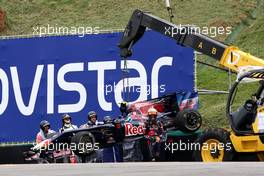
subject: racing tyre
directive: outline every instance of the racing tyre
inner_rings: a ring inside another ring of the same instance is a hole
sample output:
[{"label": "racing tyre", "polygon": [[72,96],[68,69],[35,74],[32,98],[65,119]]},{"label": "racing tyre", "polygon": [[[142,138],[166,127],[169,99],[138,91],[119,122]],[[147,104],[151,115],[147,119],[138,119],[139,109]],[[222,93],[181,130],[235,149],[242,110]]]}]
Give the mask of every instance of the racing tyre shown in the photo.
[{"label": "racing tyre", "polygon": [[37,160],[37,164],[49,164],[51,163],[47,160],[43,159],[39,160]]},{"label": "racing tyre", "polygon": [[176,117],[176,125],[181,131],[186,132],[194,132],[198,130],[201,126],[202,122],[202,118],[199,112],[195,110],[189,109],[185,109],[179,112],[178,113]]},{"label": "racing tyre", "polygon": [[77,156],[81,156],[80,157],[89,155],[94,152],[95,140],[95,138],[93,134],[87,131],[83,131],[75,134],[71,139],[71,145],[73,145],[75,146],[73,151]]},{"label": "racing tyre", "polygon": [[257,152],[257,156],[260,162],[261,160],[263,163],[264,159],[264,152],[259,152],[258,154]]},{"label": "racing tyre", "polygon": [[222,129],[209,129],[199,136],[195,143],[196,148],[192,150],[194,150],[193,156],[196,161],[211,162],[232,161],[234,153],[234,150],[232,144],[230,140],[229,134],[226,130]]}]

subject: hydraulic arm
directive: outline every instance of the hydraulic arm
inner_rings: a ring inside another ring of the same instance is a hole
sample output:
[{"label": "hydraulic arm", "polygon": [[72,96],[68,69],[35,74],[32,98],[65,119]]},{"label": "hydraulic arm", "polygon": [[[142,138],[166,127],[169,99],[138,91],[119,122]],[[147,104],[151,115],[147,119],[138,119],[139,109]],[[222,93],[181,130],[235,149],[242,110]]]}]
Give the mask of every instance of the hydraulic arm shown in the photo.
[{"label": "hydraulic arm", "polygon": [[264,66],[264,60],[251,55],[242,51],[238,48],[234,46],[229,46],[225,44],[204,35],[198,33],[195,28],[189,26],[187,27],[178,26],[160,18],[145,12],[139,10],[135,10],[132,15],[126,27],[119,44],[120,49],[120,55],[125,58],[132,55],[132,47],[143,35],[146,29],[147,28],[151,29],[160,33],[175,40],[177,44],[187,47],[190,47],[219,61],[220,65],[229,68],[237,73],[241,67],[248,66]]}]

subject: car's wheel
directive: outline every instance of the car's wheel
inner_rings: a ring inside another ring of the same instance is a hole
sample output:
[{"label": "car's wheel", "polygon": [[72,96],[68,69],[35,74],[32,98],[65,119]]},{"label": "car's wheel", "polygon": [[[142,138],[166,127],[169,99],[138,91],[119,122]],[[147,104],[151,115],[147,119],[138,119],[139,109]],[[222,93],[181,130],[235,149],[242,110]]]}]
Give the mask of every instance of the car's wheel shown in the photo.
[{"label": "car's wheel", "polygon": [[209,129],[199,136],[195,143],[196,148],[194,150],[194,158],[196,161],[211,162],[232,161],[234,153],[234,150],[232,144],[230,140],[229,134],[226,130],[222,129]]},{"label": "car's wheel", "polygon": [[87,131],[83,131],[75,134],[71,139],[71,145],[74,145],[74,148],[73,152],[78,156],[86,156],[94,152],[95,138],[93,134]]},{"label": "car's wheel", "polygon": [[45,159],[40,159],[42,160],[37,160],[37,163],[40,164],[49,164],[50,162],[49,161]]},{"label": "car's wheel", "polygon": [[176,117],[176,127],[178,127],[181,131],[186,132],[194,132],[198,130],[201,127],[202,123],[202,118],[199,112],[195,110],[189,109],[185,109],[179,112],[178,113]]},{"label": "car's wheel", "polygon": [[258,151],[257,156],[259,160],[260,161],[264,161],[264,152],[259,152]]}]

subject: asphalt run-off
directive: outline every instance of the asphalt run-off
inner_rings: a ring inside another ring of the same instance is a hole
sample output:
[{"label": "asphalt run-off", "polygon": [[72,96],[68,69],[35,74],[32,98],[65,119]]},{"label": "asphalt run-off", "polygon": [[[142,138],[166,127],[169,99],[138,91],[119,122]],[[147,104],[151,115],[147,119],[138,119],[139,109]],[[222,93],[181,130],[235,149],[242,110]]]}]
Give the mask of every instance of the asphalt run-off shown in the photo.
[{"label": "asphalt run-off", "polygon": [[97,176],[144,176],[148,175],[155,176],[163,176],[167,175],[174,176],[204,176],[208,175],[217,176],[229,175],[236,176],[252,176],[263,175],[263,163],[251,162],[237,162],[215,163],[186,162],[185,162],[150,162],[146,163],[96,163],[74,164],[41,164],[13,165],[0,165],[0,176],[46,176],[50,175],[65,176],[71,176],[75,175],[82,176],[86,175]]}]

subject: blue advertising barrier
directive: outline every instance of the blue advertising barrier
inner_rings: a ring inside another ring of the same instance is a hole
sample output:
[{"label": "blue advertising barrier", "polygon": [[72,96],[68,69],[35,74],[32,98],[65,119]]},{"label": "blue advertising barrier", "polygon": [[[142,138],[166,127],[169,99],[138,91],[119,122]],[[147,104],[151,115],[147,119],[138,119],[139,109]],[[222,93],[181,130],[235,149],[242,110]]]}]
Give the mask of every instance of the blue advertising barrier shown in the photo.
[{"label": "blue advertising barrier", "polygon": [[158,96],[173,92],[194,92],[194,54],[192,49],[186,48],[176,45],[174,41],[170,39],[152,31],[148,31],[133,49],[133,56],[128,60],[127,65],[129,72],[129,79],[124,81],[124,85],[130,87],[125,90],[130,92],[126,99],[122,93],[123,88],[122,73],[121,69],[124,67],[124,62],[119,56],[119,49],[117,45],[122,33],[87,35],[83,37],[73,36],[59,36],[13,39],[8,39],[0,40],[0,133],[0,142],[23,141],[33,141],[37,132],[39,131],[39,122],[44,119],[50,121],[52,129],[57,130],[61,127],[61,117],[63,113],[68,113],[72,116],[74,124],[79,126],[87,121],[87,113],[92,110],[96,111],[101,121],[105,115],[110,115],[116,117],[120,114],[118,106],[123,99],[130,102],[158,97]]}]

